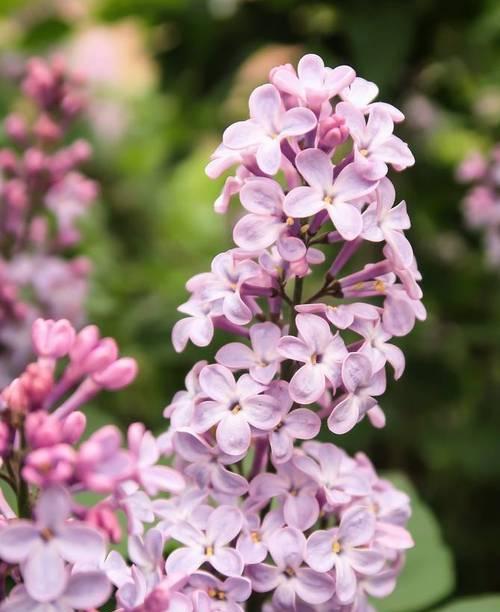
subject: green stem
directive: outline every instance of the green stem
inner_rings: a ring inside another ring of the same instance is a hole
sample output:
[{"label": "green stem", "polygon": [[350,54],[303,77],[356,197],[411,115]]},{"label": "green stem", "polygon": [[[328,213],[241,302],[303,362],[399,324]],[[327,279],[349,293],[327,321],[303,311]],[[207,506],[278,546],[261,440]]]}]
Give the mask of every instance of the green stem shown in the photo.
[{"label": "green stem", "polygon": [[23,479],[21,473],[22,465],[26,447],[26,441],[24,427],[21,425],[20,431],[21,443],[21,447],[19,455],[19,463],[18,486],[17,492],[18,512],[20,518],[31,518],[32,513],[31,508],[28,482]]},{"label": "green stem", "polygon": [[26,481],[21,478],[19,482],[18,495],[17,493],[18,508],[19,518],[31,518],[31,508],[29,496],[29,489]]}]

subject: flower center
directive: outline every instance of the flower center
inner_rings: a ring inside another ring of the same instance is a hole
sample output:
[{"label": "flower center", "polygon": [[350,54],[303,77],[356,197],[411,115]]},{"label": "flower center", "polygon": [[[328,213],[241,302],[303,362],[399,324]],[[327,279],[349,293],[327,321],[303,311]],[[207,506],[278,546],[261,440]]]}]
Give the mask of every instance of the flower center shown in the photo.
[{"label": "flower center", "polygon": [[40,535],[43,540],[47,542],[51,540],[54,536],[53,532],[47,527],[45,527],[40,531]]},{"label": "flower center", "polygon": [[286,221],[286,225],[291,226],[294,224],[294,219],[291,217],[287,217]]},{"label": "flower center", "polygon": [[294,577],[296,574],[295,570],[292,567],[288,566],[285,570],[285,574],[289,576],[290,577]]},{"label": "flower center", "polygon": [[256,531],[252,531],[250,534],[250,537],[253,543],[257,543],[261,542],[261,538],[260,534]]},{"label": "flower center", "polygon": [[338,554],[340,553],[342,549],[340,544],[338,541],[334,541],[332,546],[332,550],[334,554]]},{"label": "flower center", "polygon": [[213,546],[209,545],[205,547],[204,553],[207,557],[211,557],[214,553],[214,551]]},{"label": "flower center", "polygon": [[333,197],[329,195],[325,195],[323,199],[324,203],[327,205],[332,205],[333,201]]},{"label": "flower center", "polygon": [[378,292],[383,293],[385,290],[385,285],[383,281],[381,280],[376,280],[374,284],[375,288]]},{"label": "flower center", "polygon": [[237,414],[241,411],[241,407],[239,403],[237,403],[231,408],[231,412],[236,415]]},{"label": "flower center", "polygon": [[359,152],[362,156],[366,157],[367,156],[369,152],[367,148],[363,148],[359,150]]},{"label": "flower center", "polygon": [[313,354],[311,357],[311,362],[313,365],[320,364],[322,360],[322,356],[319,354]]},{"label": "flower center", "polygon": [[210,598],[215,599],[222,601],[226,600],[226,596],[225,592],[212,587],[210,588],[209,588],[207,592]]}]

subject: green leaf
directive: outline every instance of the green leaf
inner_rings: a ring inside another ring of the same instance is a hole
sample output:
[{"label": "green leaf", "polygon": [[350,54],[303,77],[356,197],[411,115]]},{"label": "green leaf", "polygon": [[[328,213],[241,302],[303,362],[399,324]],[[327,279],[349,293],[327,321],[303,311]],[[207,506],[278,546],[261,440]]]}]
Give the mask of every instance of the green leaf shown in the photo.
[{"label": "green leaf", "polygon": [[463,598],[443,607],[439,608],[434,612],[491,612],[500,611],[500,594],[495,595],[484,595],[477,597]]},{"label": "green leaf", "polygon": [[378,612],[416,612],[426,608],[442,599],[451,592],[454,586],[454,572],[451,554],[442,539],[438,522],[428,507],[420,500],[414,487],[404,475],[392,473],[388,477],[395,485],[410,495],[412,502],[412,515],[408,527],[416,543],[415,547],[408,552],[406,564],[400,577],[395,592],[385,600],[377,600],[375,604]]}]

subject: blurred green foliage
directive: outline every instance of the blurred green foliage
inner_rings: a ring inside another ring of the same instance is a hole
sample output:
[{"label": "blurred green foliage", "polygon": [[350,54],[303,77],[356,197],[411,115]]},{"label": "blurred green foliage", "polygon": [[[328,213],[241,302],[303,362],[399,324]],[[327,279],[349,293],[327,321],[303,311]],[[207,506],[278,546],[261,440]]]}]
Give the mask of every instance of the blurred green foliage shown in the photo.
[{"label": "blurred green foliage", "polygon": [[[422,571],[421,582],[408,590],[414,599],[407,612],[437,603],[453,590],[448,548],[456,566],[455,596],[500,591],[500,562],[498,508],[500,504],[500,272],[486,268],[479,239],[463,228],[460,205],[463,188],[454,181],[454,167],[471,148],[486,149],[500,138],[500,4],[495,0],[466,0],[455,3],[438,3],[431,0],[398,1],[194,0],[95,0],[71,15],[72,0],[4,0],[0,7],[0,43],[5,65],[19,54],[46,53],[71,40],[84,28],[135,19],[145,31],[145,46],[157,69],[157,83],[136,96],[114,94],[113,102],[125,107],[129,120],[120,138],[111,141],[98,128],[89,133],[97,152],[88,172],[102,183],[101,198],[86,226],[84,250],[95,264],[88,316],[140,361],[141,375],[129,392],[106,395],[96,408],[124,424],[140,417],[158,432],[164,425],[161,413],[195,359],[211,358],[217,346],[176,355],[170,345],[169,332],[177,317],[176,306],[185,299],[184,282],[193,274],[207,269],[212,256],[229,245],[229,219],[216,216],[211,207],[222,183],[207,180],[203,168],[225,125],[245,115],[248,92],[265,79],[269,66],[296,58],[303,51],[320,52],[329,64],[351,63],[361,75],[379,83],[382,98],[405,108],[409,119],[399,131],[415,151],[417,165],[397,178],[398,196],[407,200],[414,225],[410,234],[424,278],[423,286],[430,319],[400,343],[407,356],[407,370],[401,381],[391,385],[383,400],[389,423],[381,433],[363,424],[340,441],[352,451],[363,447],[379,467],[406,472],[439,519],[447,547],[435,553],[426,540],[425,529],[439,537],[429,512],[417,502],[413,526],[418,549],[407,560],[412,574]],[[443,612],[500,610],[498,599],[485,598],[441,608]],[[14,94],[7,82],[0,93],[0,111],[5,111]],[[402,612],[398,591],[382,610]]]}]

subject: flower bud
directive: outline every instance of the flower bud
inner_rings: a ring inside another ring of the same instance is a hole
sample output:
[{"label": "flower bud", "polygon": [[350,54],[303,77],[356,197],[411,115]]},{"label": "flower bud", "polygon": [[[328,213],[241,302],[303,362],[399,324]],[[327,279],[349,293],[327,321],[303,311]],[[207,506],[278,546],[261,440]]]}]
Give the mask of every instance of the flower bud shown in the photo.
[{"label": "flower bud", "polygon": [[62,423],[62,436],[65,442],[69,444],[75,444],[80,439],[84,432],[86,427],[87,421],[85,414],[80,411],[75,411],[69,415]]},{"label": "flower bud", "polygon": [[40,356],[46,357],[59,358],[67,354],[70,350],[73,344],[75,337],[75,331],[70,322],[64,318],[57,321],[38,319],[34,322],[32,329],[32,338],[35,349]]},{"label": "flower bud", "polygon": [[124,357],[114,362],[104,370],[93,375],[93,380],[102,387],[108,390],[117,390],[130,384],[136,377],[138,369],[137,363],[134,358]]}]

